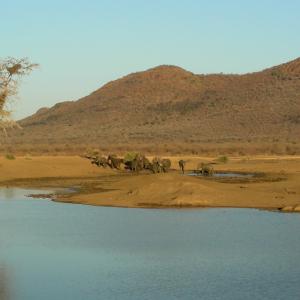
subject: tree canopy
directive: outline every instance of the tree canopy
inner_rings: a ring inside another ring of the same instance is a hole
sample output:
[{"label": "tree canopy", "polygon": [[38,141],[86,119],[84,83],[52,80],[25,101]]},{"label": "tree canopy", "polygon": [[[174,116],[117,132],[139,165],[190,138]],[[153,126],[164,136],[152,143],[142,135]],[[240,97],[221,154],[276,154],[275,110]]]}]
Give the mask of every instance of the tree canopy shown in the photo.
[{"label": "tree canopy", "polygon": [[0,60],[0,130],[4,130],[6,132],[7,128],[15,126],[16,124],[11,118],[11,112],[8,110],[7,105],[12,98],[16,95],[18,91],[18,87],[21,77],[29,74],[32,70],[38,66],[38,65],[30,62],[28,58],[24,58],[18,59],[10,57],[5,59]]}]

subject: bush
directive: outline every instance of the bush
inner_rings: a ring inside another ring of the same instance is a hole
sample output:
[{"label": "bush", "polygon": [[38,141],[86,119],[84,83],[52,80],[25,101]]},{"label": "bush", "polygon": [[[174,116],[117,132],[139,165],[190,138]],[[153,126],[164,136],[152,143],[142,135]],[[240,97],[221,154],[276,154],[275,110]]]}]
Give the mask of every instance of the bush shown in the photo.
[{"label": "bush", "polygon": [[127,162],[132,161],[137,157],[138,153],[136,152],[127,152],[124,157],[124,162]]},{"label": "bush", "polygon": [[15,156],[14,155],[9,153],[10,154],[6,154],[5,157],[6,159],[10,160],[14,160],[15,158]]},{"label": "bush", "polygon": [[28,160],[32,160],[31,155],[27,153],[25,156],[25,159]]},{"label": "bush", "polygon": [[226,156],[222,156],[218,157],[217,161],[221,163],[227,163],[229,160],[230,159]]}]

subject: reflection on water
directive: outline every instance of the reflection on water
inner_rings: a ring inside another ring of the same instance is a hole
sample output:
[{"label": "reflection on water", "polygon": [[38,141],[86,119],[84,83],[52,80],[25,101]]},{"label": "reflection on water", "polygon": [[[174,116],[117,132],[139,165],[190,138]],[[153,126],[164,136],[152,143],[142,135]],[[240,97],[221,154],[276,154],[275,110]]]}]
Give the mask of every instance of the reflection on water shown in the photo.
[{"label": "reflection on water", "polygon": [[[254,174],[246,173],[248,174],[236,173],[232,173],[234,172],[229,173],[215,172],[212,176],[212,177],[223,178],[250,178],[254,177]],[[193,172],[186,175],[191,176],[195,176],[208,177],[199,172]]]},{"label": "reflection on water", "polygon": [[23,196],[35,192],[21,190],[7,191],[1,190],[0,195],[0,247],[1,289],[5,292],[9,291],[11,300],[60,299],[84,300],[107,299],[230,299],[258,299],[291,300],[300,299],[300,215],[273,213],[255,210],[239,209],[173,210],[107,208],[56,203],[47,200],[29,199]]}]

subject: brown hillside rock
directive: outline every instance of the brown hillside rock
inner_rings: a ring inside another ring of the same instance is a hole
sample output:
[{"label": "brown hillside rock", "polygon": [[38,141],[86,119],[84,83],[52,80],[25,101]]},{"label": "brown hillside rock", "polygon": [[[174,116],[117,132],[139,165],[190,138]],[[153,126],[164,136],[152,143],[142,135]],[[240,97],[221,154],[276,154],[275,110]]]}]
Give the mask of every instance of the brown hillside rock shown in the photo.
[{"label": "brown hillside rock", "polygon": [[25,144],[80,144],[84,145],[93,143],[110,145],[112,144],[165,145],[193,143],[230,141],[269,140],[275,139],[290,140],[300,139],[300,58],[291,62],[259,72],[242,75],[225,75],[221,74],[205,75],[197,75],[176,66],[161,66],[145,71],[131,74],[120,79],[110,82],[89,95],[77,101],[71,101],[59,103],[48,109],[43,108],[33,115],[21,121],[22,131],[16,131],[12,133],[10,143],[15,146]]}]

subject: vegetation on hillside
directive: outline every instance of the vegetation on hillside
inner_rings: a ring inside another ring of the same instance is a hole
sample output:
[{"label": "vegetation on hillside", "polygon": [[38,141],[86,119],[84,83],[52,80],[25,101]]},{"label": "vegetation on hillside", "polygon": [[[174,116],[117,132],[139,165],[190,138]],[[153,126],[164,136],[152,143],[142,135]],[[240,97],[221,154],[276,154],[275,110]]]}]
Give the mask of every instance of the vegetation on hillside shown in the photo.
[{"label": "vegetation on hillside", "polygon": [[141,72],[134,73],[109,83],[87,96],[77,101],[70,101],[59,103],[48,109],[44,108],[19,123],[25,130],[13,132],[11,141],[15,148],[26,153],[34,151],[53,153],[81,153],[84,149],[96,147],[104,151],[120,152],[125,151],[139,151],[147,153],[179,153],[223,155],[242,155],[254,153],[285,154],[293,154],[300,153],[300,102],[300,58],[291,62],[258,72],[241,75],[223,74],[197,75],[175,66],[161,66]]}]

